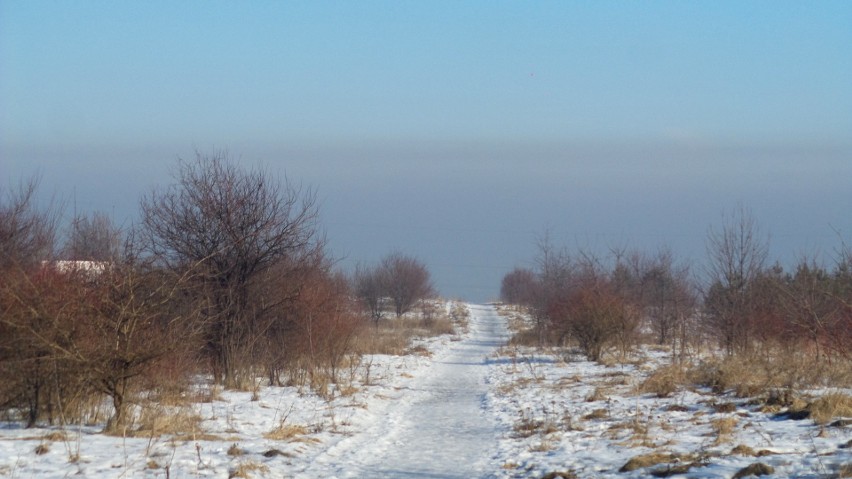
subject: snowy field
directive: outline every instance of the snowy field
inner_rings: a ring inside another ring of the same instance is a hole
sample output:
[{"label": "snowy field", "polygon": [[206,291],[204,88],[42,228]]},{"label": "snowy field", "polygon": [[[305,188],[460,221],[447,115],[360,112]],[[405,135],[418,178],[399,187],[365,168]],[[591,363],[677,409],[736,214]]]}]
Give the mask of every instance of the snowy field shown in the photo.
[{"label": "snowy field", "polygon": [[646,361],[605,366],[559,352],[548,354],[526,348],[506,347],[506,319],[492,306],[471,306],[468,332],[417,341],[419,354],[399,356],[376,355],[363,358],[345,389],[324,398],[297,388],[263,387],[254,392],[206,391],[204,400],[176,410],[163,408],[163,414],[186,417],[186,431],[171,435],[127,438],[101,435],[98,427],[25,429],[17,424],[0,424],[0,477],[185,478],[275,477],[326,478],[561,477],[645,477],[730,478],[757,461],[775,470],[769,477],[828,478],[852,475],[852,425],[817,427],[813,421],[781,419],[742,400],[696,389],[681,389],[665,399],[635,391],[656,364],[666,362],[665,352],[647,352]]}]

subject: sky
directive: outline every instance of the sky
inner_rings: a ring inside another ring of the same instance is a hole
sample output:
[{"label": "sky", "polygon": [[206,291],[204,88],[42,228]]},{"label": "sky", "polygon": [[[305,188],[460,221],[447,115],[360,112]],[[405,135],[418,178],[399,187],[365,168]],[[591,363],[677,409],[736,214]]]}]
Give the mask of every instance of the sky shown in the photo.
[{"label": "sky", "polygon": [[538,238],[547,231],[556,244],[600,252],[624,247],[652,251],[667,245],[681,258],[702,262],[709,228],[719,228],[733,208],[747,207],[770,238],[772,257],[784,262],[808,254],[830,255],[852,239],[852,2],[723,1],[719,2],[494,1],[234,2],[77,2],[0,0],[0,183],[5,187],[33,174],[41,175],[41,195],[62,198],[68,211],[104,211],[125,228],[136,220],[140,195],[172,182],[177,159],[223,151],[248,168],[261,165],[276,175],[318,191],[324,232],[342,269],[373,263],[392,251],[413,255],[429,266],[437,289],[446,296],[482,302],[497,297],[502,276],[516,266],[532,267]]}]

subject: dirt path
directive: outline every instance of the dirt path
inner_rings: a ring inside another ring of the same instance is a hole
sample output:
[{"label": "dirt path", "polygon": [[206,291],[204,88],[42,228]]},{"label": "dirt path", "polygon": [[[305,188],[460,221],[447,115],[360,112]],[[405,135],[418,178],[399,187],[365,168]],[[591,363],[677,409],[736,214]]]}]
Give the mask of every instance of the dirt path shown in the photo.
[{"label": "dirt path", "polygon": [[486,391],[486,358],[506,341],[505,320],[490,306],[471,305],[470,333],[439,358],[426,374],[411,383],[411,390],[406,392],[389,408],[385,418],[364,432],[343,440],[320,456],[300,477],[476,478],[488,476],[500,467],[492,460],[501,430],[482,408]]}]

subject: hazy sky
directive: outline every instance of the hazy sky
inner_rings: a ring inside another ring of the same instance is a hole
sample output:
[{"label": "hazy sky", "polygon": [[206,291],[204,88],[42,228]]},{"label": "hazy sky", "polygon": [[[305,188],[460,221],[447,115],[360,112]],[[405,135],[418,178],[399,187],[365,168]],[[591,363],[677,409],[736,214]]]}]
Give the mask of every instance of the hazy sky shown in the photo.
[{"label": "hazy sky", "polygon": [[681,256],[702,260],[707,230],[739,203],[751,209],[772,239],[772,256],[784,260],[815,250],[830,255],[843,239],[852,240],[852,2],[601,2],[437,2],[53,2],[0,0],[0,179],[5,185],[39,171],[44,193],[75,200],[77,211],[104,210],[125,226],[134,220],[140,193],[168,182],[177,158],[224,149],[247,165],[259,165],[318,190],[325,231],[343,266],[374,261],[394,249],[418,257],[429,265],[438,288],[446,295],[481,301],[497,295],[502,275],[516,265],[530,265],[536,236],[549,227],[557,243],[600,251],[625,246],[652,250],[667,243]]}]

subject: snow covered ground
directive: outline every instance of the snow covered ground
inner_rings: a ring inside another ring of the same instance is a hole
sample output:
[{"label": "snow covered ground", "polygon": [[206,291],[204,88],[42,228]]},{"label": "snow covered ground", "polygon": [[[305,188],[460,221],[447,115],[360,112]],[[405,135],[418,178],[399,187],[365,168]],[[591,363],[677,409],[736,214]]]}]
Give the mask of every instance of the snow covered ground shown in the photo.
[{"label": "snow covered ground", "polygon": [[[637,392],[637,388],[655,367],[670,361],[665,353],[644,348],[646,358],[633,364],[603,365],[585,360],[581,355],[566,356],[564,349],[548,354],[532,348],[506,347],[495,356],[487,379],[491,386],[485,406],[513,432],[501,438],[498,455],[506,461],[495,477],[542,477],[547,473],[562,472],[568,477],[632,478],[649,477],[655,473],[660,477],[729,478],[758,461],[775,470],[771,477],[821,478],[852,476],[852,427],[819,427],[811,420],[782,419],[742,399],[701,389],[682,389],[666,398]],[[638,456],[639,460],[626,468],[628,461]],[[852,393],[845,391],[813,391],[817,394],[829,392]],[[649,464],[639,468],[642,458]]]},{"label": "snow covered ground", "polygon": [[[448,335],[419,341],[428,354],[366,357],[354,374],[350,387],[328,399],[294,388],[261,388],[256,392],[208,392],[209,400],[192,404],[180,412],[190,419],[185,434],[155,437],[115,437],[102,435],[97,427],[24,429],[18,424],[0,424],[0,477],[187,478],[269,477],[326,478],[394,477],[407,478],[480,477],[506,478],[539,477],[558,471],[582,477],[648,478],[649,472],[689,465],[689,469],[672,477],[731,478],[740,469],[758,461],[774,467],[774,477],[824,478],[840,475],[841,467],[852,462],[852,442],[852,427],[816,427],[811,420],[778,420],[735,398],[720,397],[701,390],[684,390],[664,399],[634,391],[650,370],[640,363],[608,366],[523,348],[502,347],[507,338],[506,321],[492,306],[470,306],[469,331],[459,336]],[[655,452],[666,461],[624,472],[618,472],[632,457]],[[747,446],[760,457],[743,454],[730,453],[736,446]],[[649,363],[665,361],[663,353],[649,353]]]}]

